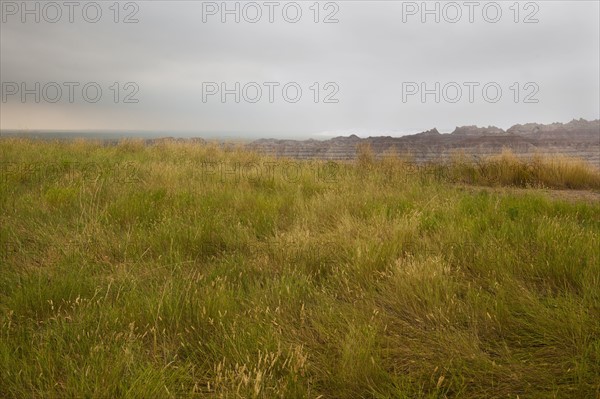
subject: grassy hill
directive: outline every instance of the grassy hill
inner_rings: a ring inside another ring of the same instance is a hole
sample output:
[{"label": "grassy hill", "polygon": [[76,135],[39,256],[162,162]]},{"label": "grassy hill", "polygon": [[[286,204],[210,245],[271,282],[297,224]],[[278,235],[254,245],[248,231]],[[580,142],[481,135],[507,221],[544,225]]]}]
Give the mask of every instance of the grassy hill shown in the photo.
[{"label": "grassy hill", "polygon": [[[114,147],[83,141],[56,143],[5,138],[0,147],[0,397],[129,397],[133,398],[208,397],[358,398],[525,397],[590,398],[600,396],[600,232],[599,171],[567,159],[521,161],[506,153],[477,164],[460,158],[447,165],[416,166],[395,156],[376,161],[365,147],[354,164],[274,159],[237,149],[223,150],[219,146],[166,143],[147,147],[136,141],[124,141]],[[585,190],[587,201],[563,196],[550,188]]]}]

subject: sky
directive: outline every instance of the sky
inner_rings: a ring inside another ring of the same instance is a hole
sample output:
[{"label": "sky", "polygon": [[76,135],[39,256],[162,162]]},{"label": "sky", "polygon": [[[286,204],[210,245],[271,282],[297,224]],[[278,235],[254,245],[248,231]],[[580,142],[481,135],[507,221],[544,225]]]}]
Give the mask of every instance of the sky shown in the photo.
[{"label": "sky", "polygon": [[450,132],[457,126],[470,125],[508,127],[518,123],[536,122],[541,123],[567,122],[575,118],[598,119],[600,111],[600,1],[426,1],[216,1],[111,1],[83,2],[12,1],[0,0],[0,77],[1,83],[0,130],[78,130],[153,131],[173,135],[217,135],[243,137],[318,138],[355,134],[363,137],[380,135],[399,136],[436,128],[441,132]]}]

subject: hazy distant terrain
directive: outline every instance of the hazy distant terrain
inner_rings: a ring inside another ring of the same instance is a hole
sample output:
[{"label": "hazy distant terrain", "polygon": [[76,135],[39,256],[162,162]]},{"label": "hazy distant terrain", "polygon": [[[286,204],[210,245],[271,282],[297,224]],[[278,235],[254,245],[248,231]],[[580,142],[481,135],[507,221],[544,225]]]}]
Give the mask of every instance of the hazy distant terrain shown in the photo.
[{"label": "hazy distant terrain", "polygon": [[324,141],[310,140],[304,141],[265,139],[254,141],[249,147],[270,154],[301,159],[326,159],[333,160],[354,159],[356,153],[355,149],[358,144],[369,143],[377,155],[383,155],[391,151],[412,156],[416,162],[443,160],[457,152],[478,156],[497,154],[506,148],[519,155],[526,156],[537,154],[562,154],[587,160],[600,168],[600,121],[574,120],[566,124],[558,123],[547,125],[532,123],[522,125],[515,125],[505,131],[495,127],[480,128],[473,126],[458,127],[450,134],[441,134],[435,129],[418,134],[400,137],[372,137],[363,139],[356,136],[339,137]]},{"label": "hazy distant terrain", "polygon": [[357,146],[369,143],[376,156],[395,155],[408,157],[417,163],[446,160],[454,154],[461,153],[477,158],[501,153],[505,148],[520,156],[529,157],[536,154],[551,155],[565,155],[586,160],[596,167],[600,167],[600,120],[588,121],[580,119],[565,124],[555,123],[547,125],[534,123],[513,126],[505,131],[494,126],[486,127],[467,126],[457,127],[451,134],[440,134],[435,128],[426,132],[398,137],[377,137],[361,138],[355,135],[347,137],[338,137],[327,140],[299,140],[266,138],[256,139],[229,138],[210,134],[199,134],[200,137],[183,137],[165,132],[104,132],[100,131],[80,132],[30,132],[6,131],[1,134],[7,137],[23,137],[53,139],[88,138],[103,141],[110,145],[114,145],[124,138],[141,138],[148,144],[170,141],[197,143],[218,142],[226,146],[236,143],[245,145],[250,149],[269,155],[299,159],[351,160],[356,158]]}]

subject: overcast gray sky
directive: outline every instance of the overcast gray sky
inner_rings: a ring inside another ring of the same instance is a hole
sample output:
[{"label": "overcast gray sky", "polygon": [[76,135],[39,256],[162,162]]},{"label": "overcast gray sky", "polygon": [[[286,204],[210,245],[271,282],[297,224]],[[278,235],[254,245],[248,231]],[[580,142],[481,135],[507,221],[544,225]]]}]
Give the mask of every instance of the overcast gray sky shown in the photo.
[{"label": "overcast gray sky", "polygon": [[[527,122],[567,122],[574,118],[598,119],[600,110],[600,1],[572,1],[426,2],[427,14],[422,2],[382,1],[279,1],[273,2],[125,1],[115,5],[113,1],[55,3],[28,1],[26,11],[20,2],[1,0],[0,71],[2,86],[0,129],[82,129],[151,130],[173,133],[219,133],[242,136],[289,137],[326,137],[330,135],[399,135],[434,128],[447,132],[460,125],[494,125],[504,128]],[[222,98],[222,83],[231,93]]]}]

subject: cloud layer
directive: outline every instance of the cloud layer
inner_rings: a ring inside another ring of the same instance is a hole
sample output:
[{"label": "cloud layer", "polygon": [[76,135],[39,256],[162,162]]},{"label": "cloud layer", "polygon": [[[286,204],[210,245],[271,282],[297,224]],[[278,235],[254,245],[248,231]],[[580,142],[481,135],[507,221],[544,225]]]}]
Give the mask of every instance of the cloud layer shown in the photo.
[{"label": "cloud layer", "polygon": [[[427,2],[425,13],[420,2],[380,1],[298,2],[238,2],[150,1],[119,3],[118,14],[112,2],[78,3],[71,16],[62,1],[54,9],[41,2],[27,2],[31,13],[23,13],[20,2],[2,1],[0,70],[3,94],[0,123],[1,129],[111,129],[198,133],[207,132],[253,136],[288,137],[340,132],[400,134],[437,127],[443,132],[464,124],[493,125],[506,128],[515,123],[567,121],[573,118],[597,119],[600,107],[600,58],[599,3],[594,1],[562,1],[520,2],[516,8],[512,2],[449,2]],[[56,88],[51,82],[61,86],[62,97],[54,103]],[[103,91],[96,103],[94,96],[98,87]],[[58,18],[57,8],[63,15],[55,24],[47,21]],[[69,87],[65,82],[71,82],[73,98],[68,99]],[[223,99],[221,88],[231,91]],[[126,17],[139,22],[124,24]],[[23,88],[31,92],[22,97]],[[239,23],[234,22],[239,9]]]}]

